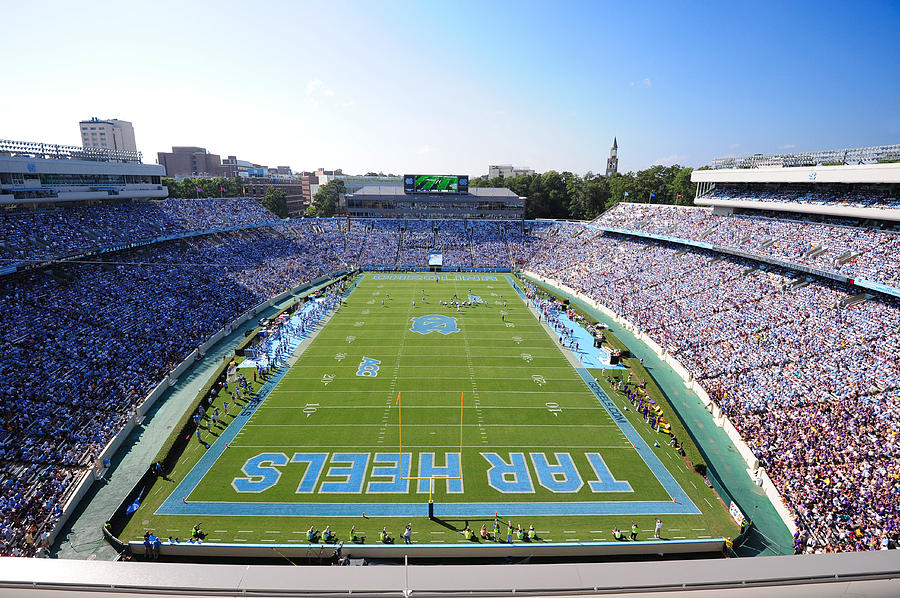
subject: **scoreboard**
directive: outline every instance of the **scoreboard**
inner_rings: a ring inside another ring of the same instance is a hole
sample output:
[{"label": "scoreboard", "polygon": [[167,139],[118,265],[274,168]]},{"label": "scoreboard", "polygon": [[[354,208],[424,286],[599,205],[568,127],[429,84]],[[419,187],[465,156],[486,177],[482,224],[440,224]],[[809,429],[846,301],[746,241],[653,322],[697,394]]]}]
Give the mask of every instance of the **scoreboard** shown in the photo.
[{"label": "scoreboard", "polygon": [[452,194],[468,193],[468,185],[469,179],[467,175],[409,175],[404,175],[404,193]]}]

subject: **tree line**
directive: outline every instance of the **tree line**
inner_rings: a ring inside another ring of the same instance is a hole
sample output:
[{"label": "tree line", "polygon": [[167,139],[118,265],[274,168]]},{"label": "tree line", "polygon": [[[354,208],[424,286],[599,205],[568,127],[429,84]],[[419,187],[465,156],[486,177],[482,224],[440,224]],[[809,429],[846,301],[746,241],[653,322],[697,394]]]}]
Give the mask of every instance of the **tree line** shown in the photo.
[{"label": "tree line", "polygon": [[543,218],[564,219],[593,219],[617,203],[624,201],[635,202],[686,205],[694,204],[695,186],[689,181],[693,168],[678,165],[668,166],[656,165],[636,172],[620,173],[607,177],[589,172],[582,176],[568,172],[549,171],[541,174],[525,175],[510,178],[480,179],[470,179],[470,187],[505,187],[526,199],[525,219]]},{"label": "tree line", "polygon": [[[505,178],[485,179],[470,179],[470,187],[505,187],[526,199],[525,218],[530,219],[539,218],[591,220],[621,201],[684,205],[693,205],[695,187],[690,180],[692,168],[678,165],[668,166],[656,165],[636,172],[620,173],[607,177],[589,172],[582,176],[568,172],[549,171],[544,173]],[[169,189],[169,197],[236,197],[245,195],[241,178],[228,179],[220,177],[176,180],[164,177],[163,182]],[[320,187],[306,211],[306,216],[334,216],[340,194],[345,193],[343,180],[336,179]],[[282,217],[288,216],[283,190],[270,187],[260,201],[269,210]]]}]

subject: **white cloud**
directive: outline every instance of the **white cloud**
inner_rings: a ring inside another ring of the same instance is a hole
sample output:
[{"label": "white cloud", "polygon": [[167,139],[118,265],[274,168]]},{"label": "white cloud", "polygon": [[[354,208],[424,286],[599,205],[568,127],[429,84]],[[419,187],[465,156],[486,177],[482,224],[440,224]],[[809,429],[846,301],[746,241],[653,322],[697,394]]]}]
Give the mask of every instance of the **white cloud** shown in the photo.
[{"label": "white cloud", "polygon": [[308,82],[306,86],[306,96],[312,96],[324,89],[325,85],[323,81],[319,79],[315,79]]},{"label": "white cloud", "polygon": [[793,149],[796,148],[796,145],[792,144],[786,144],[782,146],[781,145],[780,149],[785,150]]},{"label": "white cloud", "polygon": [[654,161],[653,165],[671,165],[682,162],[687,158],[687,155],[681,154],[673,154],[667,156],[661,157]]},{"label": "white cloud", "polygon": [[637,87],[652,88],[652,81],[649,77],[645,77],[640,81],[636,82],[632,80],[629,84],[630,87]]},{"label": "white cloud", "polygon": [[437,152],[438,150],[428,144],[425,144],[417,150],[417,154],[421,155],[425,155]]},{"label": "white cloud", "polygon": [[341,100],[336,92],[331,88],[327,86],[325,82],[320,79],[314,79],[307,82],[305,93],[312,105],[317,108],[321,106],[339,106],[343,108],[349,108],[355,105],[355,100],[352,98]]}]

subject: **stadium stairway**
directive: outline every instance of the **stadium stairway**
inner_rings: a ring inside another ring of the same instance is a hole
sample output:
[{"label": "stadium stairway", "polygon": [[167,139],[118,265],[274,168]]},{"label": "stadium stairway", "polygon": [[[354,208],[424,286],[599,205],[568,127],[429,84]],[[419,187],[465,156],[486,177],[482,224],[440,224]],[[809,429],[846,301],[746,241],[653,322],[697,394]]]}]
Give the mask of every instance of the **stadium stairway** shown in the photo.
[{"label": "stadium stairway", "polygon": [[[764,493],[747,474],[747,465],[723,430],[714,424],[711,416],[698,396],[685,385],[681,377],[658,357],[653,351],[626,329],[581,299],[555,288],[556,293],[570,300],[571,305],[590,315],[607,326],[614,335],[627,346],[634,357],[642,359],[645,367],[676,411],[700,449],[708,465],[707,475],[718,489],[724,486],[730,492],[721,496],[727,507],[731,496],[748,518],[754,522],[756,528],[738,550],[740,556],[793,554],[793,537]],[[526,275],[533,282],[544,284],[539,280]]]}]

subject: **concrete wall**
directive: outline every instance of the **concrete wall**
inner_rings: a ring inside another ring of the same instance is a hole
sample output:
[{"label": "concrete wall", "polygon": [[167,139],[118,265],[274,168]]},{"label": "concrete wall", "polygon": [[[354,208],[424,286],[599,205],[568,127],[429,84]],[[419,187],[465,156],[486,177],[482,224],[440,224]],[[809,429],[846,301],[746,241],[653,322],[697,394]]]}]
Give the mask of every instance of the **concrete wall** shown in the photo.
[{"label": "concrete wall", "polygon": [[[462,543],[438,545],[432,544],[344,544],[343,551],[355,558],[388,559],[399,559],[407,556],[417,558],[498,558],[540,556],[551,557],[576,556],[604,556],[721,553],[725,541],[719,538],[706,540],[682,540],[581,543],[539,543],[523,542],[511,544],[499,543]],[[187,559],[196,558],[230,559],[247,558],[271,559],[274,547],[287,558],[331,558],[335,549],[335,545],[309,544],[258,544],[214,543],[192,544],[188,543],[170,544],[166,542],[160,547],[160,554]],[[131,541],[128,546],[133,554],[145,555],[145,547],[141,541]]]},{"label": "concrete wall", "polygon": [[751,597],[828,598],[835,596],[900,596],[900,580],[897,550],[876,552],[724,559],[671,560],[601,563],[574,563],[470,565],[357,567],[191,564],[0,558],[4,596],[59,595],[136,597],[152,595],[279,596],[476,596],[577,596],[624,595],[640,598],[682,596],[747,598]]},{"label": "concrete wall", "polygon": [[546,283],[582,300],[621,325],[649,347],[682,378],[686,385],[697,394],[710,413],[715,424],[724,430],[747,465],[749,474],[756,479],[757,474],[762,480],[761,487],[791,533],[797,532],[797,528],[792,515],[780,493],[771,481],[765,471],[758,473],[759,461],[731,422],[711,399],[708,394],[683,365],[651,338],[632,323],[596,301],[556,280],[547,278],[532,272],[524,271],[523,273],[535,279]]}]

